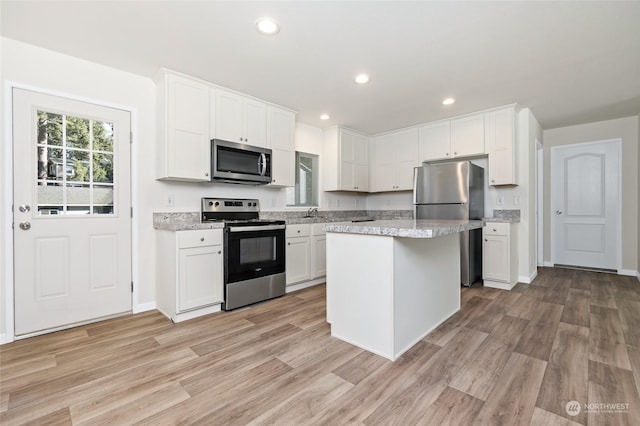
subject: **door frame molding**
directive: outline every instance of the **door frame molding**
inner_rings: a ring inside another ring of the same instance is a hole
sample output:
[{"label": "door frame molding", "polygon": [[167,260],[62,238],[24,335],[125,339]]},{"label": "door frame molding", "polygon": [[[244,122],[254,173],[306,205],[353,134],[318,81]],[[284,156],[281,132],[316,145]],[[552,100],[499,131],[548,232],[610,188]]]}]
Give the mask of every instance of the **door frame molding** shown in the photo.
[{"label": "door frame molding", "polygon": [[[130,174],[131,206],[134,212],[138,213],[138,180],[137,176],[138,146],[137,140],[138,130],[138,108],[97,99],[21,83],[13,81],[5,81],[4,87],[5,129],[3,137],[6,142],[4,146],[4,170],[3,181],[4,201],[6,206],[13,206],[13,143],[13,89],[20,89],[92,104],[125,111],[130,114],[132,138],[130,145]],[[0,331],[0,344],[9,343],[15,341],[14,304],[14,288],[15,284],[14,263],[14,244],[13,211],[7,211],[4,223],[0,224],[6,236],[4,243],[6,268],[3,277],[5,285],[4,294],[5,330],[3,335]],[[131,216],[131,278],[134,283],[139,282],[138,250],[139,246],[139,220],[136,213]],[[138,300],[139,292],[138,286],[134,285],[131,297],[132,313],[141,312],[150,309],[144,304],[140,304]]]},{"label": "door frame molding", "polygon": [[[550,182],[553,183],[555,174],[553,164],[554,155],[559,151],[563,149],[586,147],[591,145],[608,144],[612,144],[617,149],[618,171],[617,176],[618,192],[617,196],[618,202],[617,210],[616,249],[616,270],[618,275],[624,275],[622,269],[622,138],[607,139],[573,144],[559,145],[551,147],[550,152]],[[555,265],[556,257],[555,241],[556,227],[553,217],[554,187],[551,183],[549,196],[550,204],[549,208],[550,222],[550,260],[551,266]]]}]

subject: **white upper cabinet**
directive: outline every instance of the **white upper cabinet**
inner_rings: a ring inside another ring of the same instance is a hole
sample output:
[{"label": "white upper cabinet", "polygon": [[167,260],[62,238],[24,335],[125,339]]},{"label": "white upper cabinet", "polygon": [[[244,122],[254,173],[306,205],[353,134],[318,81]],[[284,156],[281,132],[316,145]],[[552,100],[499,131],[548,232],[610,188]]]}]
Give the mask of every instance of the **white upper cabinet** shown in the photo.
[{"label": "white upper cabinet", "polygon": [[431,161],[479,155],[483,155],[485,151],[484,114],[480,113],[423,125],[420,129],[420,159],[423,161]]},{"label": "white upper cabinet", "polygon": [[295,113],[288,110],[272,106],[268,106],[268,145],[272,150],[272,185],[279,186],[295,186],[295,143],[294,139],[295,125]]},{"label": "white upper cabinet", "polygon": [[194,181],[210,181],[210,173],[210,131],[209,127],[210,105],[209,86],[204,82],[164,70],[157,81],[158,91],[159,130],[158,159],[158,178],[165,180]]},{"label": "white upper cabinet", "polygon": [[338,126],[334,126],[324,131],[324,157],[323,161],[324,173],[324,187],[326,191],[344,191],[367,192],[369,188],[369,140],[368,136]]},{"label": "white upper cabinet", "polygon": [[485,137],[488,156],[488,177],[490,185],[516,185],[515,148],[514,150],[515,132],[515,106],[508,107],[484,113],[485,125]]},{"label": "white upper cabinet", "polygon": [[215,107],[215,137],[219,139],[256,146],[267,147],[267,104],[258,100],[240,95],[220,88],[216,88],[215,93],[216,104]]},{"label": "white upper cabinet", "polygon": [[409,129],[378,136],[374,139],[371,158],[371,169],[372,183],[370,192],[378,192],[411,190],[413,186],[413,169],[420,165],[419,146],[419,131],[416,127]]},{"label": "white upper cabinet", "polygon": [[451,158],[451,150],[450,143],[451,139],[450,128],[450,121],[448,120],[422,126],[419,130],[420,148],[420,159],[424,161],[446,159]]},{"label": "white upper cabinet", "polygon": [[451,120],[451,149],[453,157],[460,157],[477,155],[481,155],[485,153],[484,114],[480,113]]}]

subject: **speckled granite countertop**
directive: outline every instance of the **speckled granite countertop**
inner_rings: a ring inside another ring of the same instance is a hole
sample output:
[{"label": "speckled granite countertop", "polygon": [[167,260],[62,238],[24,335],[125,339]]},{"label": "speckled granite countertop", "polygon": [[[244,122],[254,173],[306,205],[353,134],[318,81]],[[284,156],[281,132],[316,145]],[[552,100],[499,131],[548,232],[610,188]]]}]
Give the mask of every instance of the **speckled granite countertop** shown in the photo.
[{"label": "speckled granite countertop", "polygon": [[462,220],[413,220],[401,219],[399,220],[377,220],[372,222],[368,222],[344,224],[328,224],[323,226],[323,229],[329,232],[359,234],[400,237],[417,238],[434,238],[468,230],[480,228],[484,226],[484,220],[474,220],[470,221]]},{"label": "speckled granite countertop", "polygon": [[200,220],[200,212],[175,213],[171,212],[172,213],[153,213],[153,225],[155,229],[174,231],[209,229],[221,229],[225,226],[223,222],[208,222],[202,223]]},{"label": "speckled granite countertop", "polygon": [[484,219],[486,222],[509,223],[516,223],[520,222],[520,210],[493,210],[493,217]]},{"label": "speckled granite countertop", "polygon": [[[410,219],[412,214],[411,210],[384,210],[378,211],[353,210],[349,211],[321,211],[317,212],[317,216],[311,217],[304,217],[304,211],[269,211],[260,213],[260,219],[267,219],[284,220],[288,224],[306,224],[340,222],[356,220],[384,219],[388,220],[393,219]],[[200,212],[158,212],[153,214],[153,225],[155,229],[175,231],[205,229],[221,229],[225,226],[223,222],[200,222]]]}]

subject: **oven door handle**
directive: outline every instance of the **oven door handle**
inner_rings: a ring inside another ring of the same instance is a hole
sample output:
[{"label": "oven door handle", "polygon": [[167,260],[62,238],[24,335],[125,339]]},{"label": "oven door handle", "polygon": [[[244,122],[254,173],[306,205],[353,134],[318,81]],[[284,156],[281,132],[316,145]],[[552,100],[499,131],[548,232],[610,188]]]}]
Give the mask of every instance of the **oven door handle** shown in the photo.
[{"label": "oven door handle", "polygon": [[244,226],[240,227],[228,226],[229,232],[239,232],[260,231],[277,230],[286,228],[286,225],[259,225],[255,226]]}]

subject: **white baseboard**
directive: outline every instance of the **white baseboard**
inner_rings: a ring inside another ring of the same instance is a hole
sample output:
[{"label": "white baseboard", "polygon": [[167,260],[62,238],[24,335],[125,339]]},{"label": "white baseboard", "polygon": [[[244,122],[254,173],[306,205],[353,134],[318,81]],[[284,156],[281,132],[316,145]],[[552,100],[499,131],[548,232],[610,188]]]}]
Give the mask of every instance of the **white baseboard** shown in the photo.
[{"label": "white baseboard", "polygon": [[327,282],[326,281],[326,277],[322,277],[313,280],[299,283],[287,286],[286,289],[286,293],[288,293],[304,289],[313,286]]},{"label": "white baseboard", "polygon": [[523,276],[519,276],[518,278],[518,282],[528,284],[532,283],[533,281],[537,276],[537,269],[532,272],[532,273],[529,277]]},{"label": "white baseboard", "polygon": [[630,276],[634,276],[637,277],[639,273],[638,272],[638,271],[624,269],[621,269],[617,270],[618,275]]},{"label": "white baseboard", "polygon": [[0,334],[0,345],[11,343],[14,341],[12,337],[5,333],[1,333],[3,334]]},{"label": "white baseboard", "polygon": [[544,264],[545,267],[554,267],[554,263],[552,262],[545,261]]},{"label": "white baseboard", "polygon": [[132,307],[132,313],[134,314],[153,310],[157,309],[156,302],[148,302],[146,303],[138,304]]},{"label": "white baseboard", "polygon": [[484,287],[500,289],[505,290],[510,290],[517,284],[515,283],[501,282],[489,280],[484,279],[483,282]]}]

